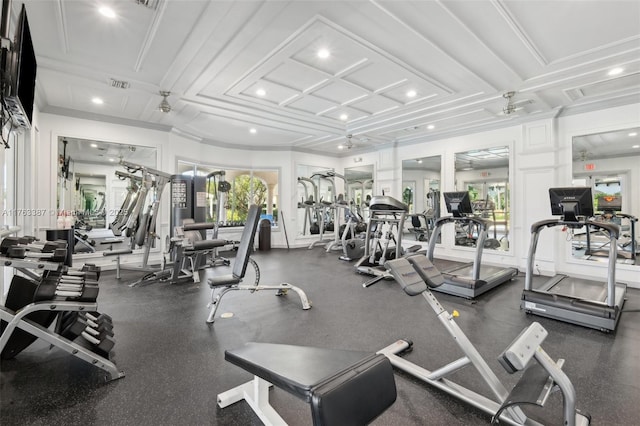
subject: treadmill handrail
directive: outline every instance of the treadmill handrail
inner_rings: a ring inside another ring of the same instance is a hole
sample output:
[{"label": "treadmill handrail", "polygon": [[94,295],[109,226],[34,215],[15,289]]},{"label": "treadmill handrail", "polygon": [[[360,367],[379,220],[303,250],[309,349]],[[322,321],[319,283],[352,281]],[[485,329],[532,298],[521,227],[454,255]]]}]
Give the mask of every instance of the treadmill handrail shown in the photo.
[{"label": "treadmill handrail", "polygon": [[476,224],[478,227],[478,237],[476,241],[476,248],[472,268],[472,272],[471,276],[474,281],[478,281],[480,278],[481,266],[481,260],[485,242],[487,237],[487,225],[488,221],[479,217],[467,216],[460,217],[450,216],[443,216],[436,220],[434,226],[431,236],[429,240],[429,245],[427,251],[427,258],[433,263],[433,259],[436,243],[440,234],[442,226],[446,224],[459,222],[472,224]]},{"label": "treadmill handrail", "polygon": [[615,217],[624,218],[630,221],[631,222],[637,222],[638,220],[638,218],[636,216],[629,214],[619,212],[615,212],[614,218]]},{"label": "treadmill handrail", "polygon": [[598,228],[606,231],[609,235],[610,239],[615,239],[616,241],[619,237],[620,227],[616,224],[596,221],[591,219],[588,219],[584,221],[575,222],[571,221],[565,221],[553,219],[546,219],[534,223],[531,227],[531,234],[539,232],[541,228],[547,227],[564,226],[573,227],[580,226],[586,226]]}]

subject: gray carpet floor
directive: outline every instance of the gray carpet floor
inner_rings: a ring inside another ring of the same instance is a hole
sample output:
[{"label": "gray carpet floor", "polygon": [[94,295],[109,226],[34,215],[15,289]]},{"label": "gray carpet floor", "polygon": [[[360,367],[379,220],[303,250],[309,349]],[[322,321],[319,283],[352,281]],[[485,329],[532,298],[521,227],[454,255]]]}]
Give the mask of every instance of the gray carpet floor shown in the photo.
[{"label": "gray carpet floor", "polygon": [[[422,297],[408,297],[394,281],[383,281],[367,289],[360,285],[370,277],[356,274],[352,264],[339,261],[336,253],[325,253],[321,248],[257,252],[254,256],[260,266],[262,285],[288,282],[305,289],[314,307],[304,312],[295,292],[279,298],[272,292],[229,292],[223,300],[213,326],[205,323],[210,292],[205,277],[231,272],[228,266],[201,271],[203,282],[172,285],[163,283],[131,288],[127,284],[140,276],[128,271],[119,282],[112,271],[104,273],[100,281],[99,310],[113,317],[116,343],[113,360],[126,374],[125,378],[105,383],[103,371],[58,349],[37,341],[14,359],[1,362],[1,425],[257,425],[261,423],[244,401],[221,410],[216,404],[216,395],[250,379],[250,374],[224,360],[225,349],[238,347],[249,341],[281,343],[374,352],[400,338],[410,339],[415,345],[405,357],[431,371],[461,356],[460,351]],[[531,321],[539,321],[550,333],[543,346],[554,359],[566,358],[564,369],[576,388],[579,409],[590,414],[594,425],[637,425],[640,399],[640,314],[631,311],[640,308],[640,291],[630,289],[617,332],[606,333],[549,319],[530,316],[520,310],[519,303],[524,278],[520,276],[472,301],[443,294],[435,294],[447,310],[460,312],[456,321],[506,386],[514,386],[519,376],[507,374],[497,362],[497,356]],[[488,424],[491,417],[403,373],[396,372],[398,398],[394,405],[374,421],[373,425],[465,425]],[[312,425],[308,404],[279,389],[270,391],[272,404],[290,425]],[[561,394],[553,394],[544,409],[527,411],[547,424],[561,424]],[[452,375],[452,380],[489,396],[489,390],[471,366]],[[250,270],[244,282],[251,282],[254,274]],[[233,314],[230,318],[220,318],[222,313]]]}]

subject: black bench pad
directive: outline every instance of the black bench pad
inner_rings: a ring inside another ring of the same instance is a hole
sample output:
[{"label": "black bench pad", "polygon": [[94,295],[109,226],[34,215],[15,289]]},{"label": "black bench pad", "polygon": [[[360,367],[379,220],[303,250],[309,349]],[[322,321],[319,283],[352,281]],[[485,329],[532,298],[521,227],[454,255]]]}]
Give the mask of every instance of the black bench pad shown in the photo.
[{"label": "black bench pad", "polygon": [[103,251],[103,256],[109,256],[122,255],[129,254],[133,253],[133,250],[129,249],[120,249],[116,250],[109,250]]},{"label": "black bench pad", "polygon": [[313,424],[360,425],[369,423],[393,403],[396,398],[396,390],[392,366],[385,356],[364,352],[278,344],[249,342],[239,349],[224,351],[226,360],[312,404]]},{"label": "black bench pad", "polygon": [[221,239],[215,239],[211,240],[202,240],[193,242],[193,250],[203,250],[212,249],[224,246],[227,244],[227,240]]}]

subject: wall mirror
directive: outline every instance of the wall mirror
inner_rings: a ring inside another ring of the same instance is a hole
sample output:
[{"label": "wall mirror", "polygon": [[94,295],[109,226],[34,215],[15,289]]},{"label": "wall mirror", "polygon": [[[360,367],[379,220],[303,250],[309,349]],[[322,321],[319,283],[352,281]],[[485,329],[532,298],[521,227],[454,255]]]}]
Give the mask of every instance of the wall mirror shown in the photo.
[{"label": "wall mirror", "polygon": [[318,166],[298,164],[296,168],[297,184],[297,218],[298,222],[297,233],[301,236],[319,234],[321,221],[328,225],[327,231],[333,231],[334,211],[329,207],[341,194],[344,198],[345,179],[344,175],[337,173],[332,169]]},{"label": "wall mirror", "polygon": [[57,186],[57,210],[72,217],[76,233],[75,253],[91,253],[109,248],[109,244],[99,244],[106,239],[113,238],[114,234],[109,228],[109,224],[115,220],[127,195],[131,182],[116,175],[116,171],[123,172],[127,171],[118,163],[122,160],[148,167],[155,168],[157,163],[157,153],[155,148],[68,137],[58,137]]},{"label": "wall mirror", "polygon": [[345,195],[348,202],[352,209],[365,221],[368,217],[368,207],[370,198],[373,196],[373,187],[374,165],[364,165],[362,166],[345,168],[344,174],[346,187]]},{"label": "wall mirror", "polygon": [[441,199],[440,191],[441,187],[441,155],[402,160],[402,201],[409,206],[410,215],[405,222],[405,234],[411,234],[418,241],[428,241],[436,220],[440,217],[441,211],[440,205]]},{"label": "wall mirror", "polygon": [[[572,141],[573,185],[591,187],[594,203],[595,220],[613,222],[620,226],[621,232],[617,242],[618,256],[617,263],[640,265],[638,258],[640,251],[638,247],[639,232],[636,220],[640,215],[640,201],[637,195],[640,182],[640,126],[614,131],[575,136]],[[575,258],[607,262],[610,239],[602,232],[583,229],[574,231],[572,241],[572,253]]]},{"label": "wall mirror", "polygon": [[[509,149],[506,145],[490,148],[473,150],[455,154],[455,182],[456,191],[467,191],[470,197],[474,216],[483,218],[487,223],[487,237],[483,249],[509,251],[510,206],[509,179]],[[478,234],[478,229],[468,229],[458,226],[455,233],[455,246],[463,246],[474,247]]]}]

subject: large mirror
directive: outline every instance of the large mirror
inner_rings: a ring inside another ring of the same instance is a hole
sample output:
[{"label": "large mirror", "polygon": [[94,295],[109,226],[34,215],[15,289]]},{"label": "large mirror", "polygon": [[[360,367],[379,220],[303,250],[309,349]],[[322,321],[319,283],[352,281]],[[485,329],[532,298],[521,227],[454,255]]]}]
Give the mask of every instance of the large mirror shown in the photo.
[{"label": "large mirror", "polygon": [[[638,194],[637,187],[640,183],[640,127],[585,135],[575,136],[572,141],[573,185],[591,187],[594,201],[595,220],[614,223],[620,226],[621,231],[617,242],[618,256],[617,263],[640,265],[638,258],[640,251],[638,247],[639,238],[636,220],[640,215],[640,201],[633,194]],[[577,258],[606,262],[608,258],[610,240],[603,232],[595,230],[588,231],[584,229],[573,232],[572,245],[572,255]]]},{"label": "large mirror", "polygon": [[369,201],[373,195],[373,182],[374,169],[373,165],[364,165],[362,166],[345,168],[344,174],[346,187],[345,194],[353,212],[362,220],[366,221],[368,218],[368,211]]},{"label": "large mirror", "polygon": [[440,193],[441,185],[441,155],[402,160],[402,201],[409,206],[409,216],[405,222],[404,233],[418,241],[428,241],[436,220],[440,217],[441,211],[440,205],[441,199]]},{"label": "large mirror", "polygon": [[59,213],[66,216],[66,224],[58,227],[74,226],[75,236],[75,253],[91,253],[111,248],[109,244],[100,243],[115,237],[108,225],[113,222],[118,215],[133,182],[116,175],[117,170],[122,173],[127,172],[120,164],[121,160],[147,167],[156,168],[157,154],[155,148],[68,137],[58,137],[57,209]]},{"label": "large mirror", "polygon": [[[487,238],[484,245],[484,249],[508,251],[509,247],[510,201],[509,184],[509,148],[504,145],[490,148],[473,150],[455,154],[455,185],[456,191],[468,192],[470,197],[473,215],[484,219],[486,223]],[[478,228],[470,224],[474,229],[467,229],[461,226],[456,227],[455,245],[460,246],[475,247],[475,243],[478,237]]]},{"label": "large mirror", "polygon": [[336,172],[331,168],[299,164],[296,169],[297,175],[297,196],[298,204],[297,215],[298,225],[297,234],[304,236],[321,234],[319,238],[324,239],[325,233],[334,231],[335,211],[332,207],[339,197],[344,200],[346,183],[344,175]]}]

